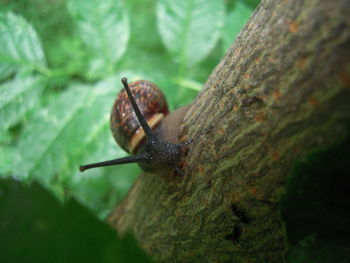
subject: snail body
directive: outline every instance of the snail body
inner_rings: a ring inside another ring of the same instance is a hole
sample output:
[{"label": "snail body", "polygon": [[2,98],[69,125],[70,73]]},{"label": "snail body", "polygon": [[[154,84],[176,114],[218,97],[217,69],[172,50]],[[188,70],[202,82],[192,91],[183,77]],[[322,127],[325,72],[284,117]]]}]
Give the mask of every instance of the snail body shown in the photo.
[{"label": "snail body", "polygon": [[80,166],[80,171],[84,171],[91,168],[129,163],[138,163],[142,170],[146,172],[153,173],[165,169],[172,168],[181,173],[177,166],[183,153],[181,149],[192,142],[191,140],[181,143],[174,143],[162,140],[167,137],[161,134],[170,130],[160,126],[162,121],[169,111],[167,103],[163,94],[155,84],[149,81],[141,80],[133,82],[129,85],[126,78],[122,78],[122,82],[125,88],[118,94],[113,106],[110,121],[111,129],[113,136],[118,144],[125,150],[134,155],[122,158]]}]

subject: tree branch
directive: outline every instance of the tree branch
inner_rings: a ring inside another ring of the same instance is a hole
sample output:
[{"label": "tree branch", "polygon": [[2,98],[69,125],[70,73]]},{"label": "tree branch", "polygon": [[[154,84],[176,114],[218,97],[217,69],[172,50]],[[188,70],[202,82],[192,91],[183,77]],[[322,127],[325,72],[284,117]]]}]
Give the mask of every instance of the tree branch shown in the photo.
[{"label": "tree branch", "polygon": [[109,217],[109,223],[122,234],[131,230],[148,253],[161,262],[282,262],[285,249],[283,222],[279,215],[279,200],[284,191],[288,173],[295,160],[318,148],[334,144],[346,136],[350,112],[350,5],[348,0],[325,1],[318,0],[303,1],[263,0],[235,42],[210,76],[203,89],[184,115],[181,136],[195,140],[188,153],[185,166],[186,176],[169,182],[155,175],[141,175],[125,199]]}]

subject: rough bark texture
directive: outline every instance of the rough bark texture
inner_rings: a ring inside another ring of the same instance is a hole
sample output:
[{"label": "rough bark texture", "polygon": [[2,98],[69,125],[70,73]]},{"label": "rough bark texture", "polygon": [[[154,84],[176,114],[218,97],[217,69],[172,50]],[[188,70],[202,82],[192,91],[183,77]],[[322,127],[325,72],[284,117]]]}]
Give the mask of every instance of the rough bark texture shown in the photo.
[{"label": "rough bark texture", "polygon": [[120,233],[131,231],[150,255],[162,262],[282,262],[285,249],[285,232],[279,214],[279,202],[293,161],[318,148],[333,144],[345,137],[350,116],[350,2],[346,0],[327,1],[323,0],[294,1],[282,0],[263,0],[233,45],[208,79],[203,90],[187,110],[183,120],[182,139],[192,138],[196,140],[191,146],[186,159],[185,176],[170,182],[154,175],[141,175],[125,199],[108,218],[109,222]]}]

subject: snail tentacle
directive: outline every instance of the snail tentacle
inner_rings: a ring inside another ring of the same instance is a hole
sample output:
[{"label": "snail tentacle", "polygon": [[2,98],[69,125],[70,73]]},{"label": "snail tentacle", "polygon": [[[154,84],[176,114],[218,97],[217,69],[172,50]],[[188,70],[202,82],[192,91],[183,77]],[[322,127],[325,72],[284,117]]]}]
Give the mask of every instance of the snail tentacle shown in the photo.
[{"label": "snail tentacle", "polygon": [[99,167],[110,166],[122,164],[132,163],[136,163],[147,160],[149,159],[147,155],[146,154],[142,154],[140,155],[130,156],[122,158],[105,161],[96,163],[93,163],[85,165],[81,165],[78,169],[82,172],[88,169]]},{"label": "snail tentacle", "polygon": [[140,124],[144,131],[146,135],[146,137],[148,141],[153,140],[157,140],[158,142],[158,138],[155,135],[145,119],[140,110],[130,90],[127,80],[127,78],[123,77],[121,81],[122,82],[127,93],[130,101],[133,107],[135,113],[138,119]]}]

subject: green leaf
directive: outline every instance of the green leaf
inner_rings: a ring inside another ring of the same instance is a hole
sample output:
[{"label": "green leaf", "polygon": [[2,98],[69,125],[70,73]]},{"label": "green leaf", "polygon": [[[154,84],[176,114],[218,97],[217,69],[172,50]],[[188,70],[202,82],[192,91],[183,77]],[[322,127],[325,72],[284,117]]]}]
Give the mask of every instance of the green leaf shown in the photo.
[{"label": "green leaf", "polygon": [[6,129],[20,121],[25,113],[38,103],[41,93],[43,89],[43,81],[38,77],[32,77],[18,77],[11,81],[6,82],[0,85],[0,127]]},{"label": "green leaf", "polygon": [[231,12],[226,15],[226,18],[225,25],[223,28],[223,47],[225,53],[229,47],[230,47],[237,36],[241,29],[245,24],[248,20],[254,9],[248,6],[242,1],[237,1],[234,7]]},{"label": "green leaf", "polygon": [[45,64],[46,64],[43,50],[37,34],[33,27],[21,17],[10,12],[5,14],[0,14],[0,79],[4,79],[10,75],[24,68],[29,68],[35,70],[42,71],[46,71]]},{"label": "green leaf", "polygon": [[106,73],[112,72],[115,64],[124,53],[127,47],[127,43],[129,38],[129,18],[121,1],[115,0],[107,0],[103,1],[95,0],[88,1],[82,0],[72,0],[68,2],[68,8],[75,21],[79,35],[89,49],[90,55],[92,57],[91,66],[91,71],[106,76]]},{"label": "green leaf", "polygon": [[[117,78],[111,78],[100,82],[95,87],[83,86],[73,86],[54,100],[47,108],[40,111],[28,121],[19,139],[18,146],[18,156],[12,172],[21,179],[37,179],[54,192],[57,197],[63,198],[68,194],[74,194],[80,200],[99,213],[105,212],[111,206],[107,201],[103,204],[96,202],[107,196],[114,186],[106,182],[105,169],[94,169],[83,174],[78,171],[78,167],[82,164],[118,158],[127,155],[116,144],[111,135],[109,125],[109,116],[113,101],[118,90],[122,86]],[[76,185],[85,180],[83,188],[87,189],[96,184],[101,186],[91,198],[86,198],[85,190]],[[110,173],[116,175],[121,167],[113,167]],[[130,176],[128,180],[129,186],[136,176]],[[94,176],[99,179],[89,180],[89,176]],[[88,204],[91,199],[96,200],[94,204]],[[114,187],[116,192],[120,191],[118,187]],[[112,195],[108,197],[113,199]]]},{"label": "green leaf", "polygon": [[[64,130],[73,118],[77,115],[88,99],[89,91],[87,88],[81,87],[75,87],[70,89],[57,98],[47,109],[42,109],[36,113],[34,117],[29,120],[22,133],[19,142],[18,147],[21,159],[18,161],[17,174],[26,175],[44,176],[44,171],[46,175],[51,175],[54,171],[59,172],[59,167],[56,167],[57,162],[63,161],[62,158],[65,158],[64,149],[54,149],[57,147],[61,147],[60,144]],[[45,176],[46,180],[49,180],[49,176]]]},{"label": "green leaf", "polygon": [[[15,159],[17,152],[15,148],[10,146],[5,146],[0,144],[0,177],[3,176],[7,176],[12,173],[13,160]],[[0,134],[1,137],[3,135],[1,134]]]},{"label": "green leaf", "polygon": [[193,66],[205,58],[215,46],[221,35],[221,28],[224,22],[224,2],[221,0],[217,1],[195,0],[182,0],[178,1],[166,0],[160,0],[157,9],[158,27],[162,40],[175,59],[183,66]]},{"label": "green leaf", "polygon": [[[89,142],[100,128],[108,123],[110,108],[113,102],[115,90],[113,86],[109,85],[101,88],[97,88],[93,89],[87,86],[73,86],[65,92],[60,95],[56,99],[47,109],[43,109],[36,114],[28,123],[23,132],[19,141],[18,147],[21,155],[21,170],[20,174],[29,175],[37,178],[38,177],[47,182],[56,174],[61,174],[61,167],[68,164],[74,155],[78,154],[82,149],[81,147]],[[44,178],[42,174],[46,174]]]},{"label": "green leaf", "polygon": [[160,37],[156,29],[156,19],[155,10],[156,0],[133,0],[129,1],[124,1],[132,17],[130,20],[131,32],[128,49],[128,56],[130,51],[130,47],[141,50],[144,54],[148,54],[150,52],[155,53],[159,55],[165,51],[160,40]]}]

